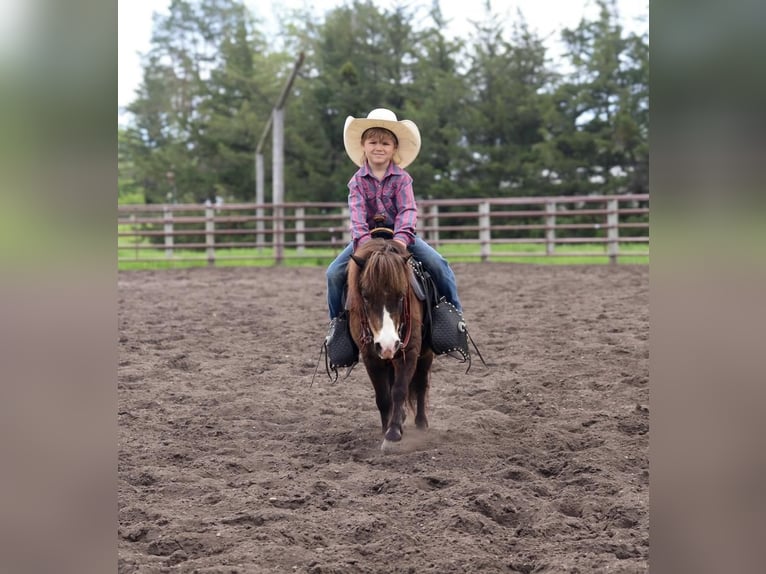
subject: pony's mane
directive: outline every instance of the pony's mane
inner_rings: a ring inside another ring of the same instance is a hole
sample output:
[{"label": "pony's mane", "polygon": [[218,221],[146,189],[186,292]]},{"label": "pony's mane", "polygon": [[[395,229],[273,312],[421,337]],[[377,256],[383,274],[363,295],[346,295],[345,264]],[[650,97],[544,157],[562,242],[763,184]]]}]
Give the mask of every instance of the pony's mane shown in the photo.
[{"label": "pony's mane", "polygon": [[349,262],[348,290],[348,309],[357,309],[361,304],[360,291],[375,293],[379,291],[387,291],[402,294],[407,293],[409,278],[405,264],[406,250],[398,243],[390,240],[380,239],[371,239],[356,251],[355,256],[367,260],[362,271],[353,260]]}]

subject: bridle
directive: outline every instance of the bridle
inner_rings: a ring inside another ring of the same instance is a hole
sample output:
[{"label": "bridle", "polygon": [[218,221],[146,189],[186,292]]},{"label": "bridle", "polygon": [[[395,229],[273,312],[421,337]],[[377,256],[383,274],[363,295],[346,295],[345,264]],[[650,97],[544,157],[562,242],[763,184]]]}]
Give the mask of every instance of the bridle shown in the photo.
[{"label": "bridle", "polygon": [[[410,341],[412,328],[410,301],[412,289],[408,278],[406,284],[406,288],[402,299],[399,303],[399,310],[400,322],[397,334],[401,344],[399,349],[403,355],[406,348]],[[373,339],[373,335],[369,325],[369,315],[365,299],[362,297],[360,309],[360,320],[361,336],[360,344],[365,347],[371,343]],[[366,266],[366,260],[358,258],[353,253],[351,257],[363,273]],[[405,261],[412,256],[408,255]],[[360,288],[357,284],[356,289]],[[386,227],[384,230],[389,231]],[[408,268],[405,273],[409,272]]]},{"label": "bridle", "polygon": [[[410,301],[411,289],[408,285],[407,289],[399,306],[400,324],[397,332],[401,343],[400,350],[403,355],[411,337],[412,327]],[[361,341],[362,345],[366,346],[372,342],[373,338],[372,331],[369,325],[367,305],[363,302],[361,306]]]}]

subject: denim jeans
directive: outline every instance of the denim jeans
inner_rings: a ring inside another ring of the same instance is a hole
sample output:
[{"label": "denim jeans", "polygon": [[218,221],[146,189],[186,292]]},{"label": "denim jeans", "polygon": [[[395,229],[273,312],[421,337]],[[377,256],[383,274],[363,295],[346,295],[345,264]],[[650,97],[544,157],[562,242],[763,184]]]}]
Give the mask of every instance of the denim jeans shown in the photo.
[{"label": "denim jeans", "polygon": [[[442,256],[420,237],[416,236],[414,243],[409,246],[409,251],[416,260],[420,261],[433,278],[440,295],[446,297],[457,309],[462,311],[462,306],[458,296],[455,276],[448,262]],[[327,296],[330,319],[337,317],[343,310],[343,296],[347,279],[346,274],[348,263],[353,252],[353,241],[344,249],[328,267],[326,272],[327,282]]]}]

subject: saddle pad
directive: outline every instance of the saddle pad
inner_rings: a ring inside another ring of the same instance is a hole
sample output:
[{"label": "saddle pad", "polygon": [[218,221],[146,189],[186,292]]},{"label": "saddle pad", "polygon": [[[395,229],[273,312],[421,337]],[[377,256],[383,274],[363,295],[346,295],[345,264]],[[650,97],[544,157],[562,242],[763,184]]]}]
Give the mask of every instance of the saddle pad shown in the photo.
[{"label": "saddle pad", "polygon": [[412,272],[410,279],[410,285],[416,296],[421,301],[428,302],[429,307],[436,303],[435,290],[435,286],[429,276],[427,277],[424,269],[422,263],[412,258],[408,259]]}]

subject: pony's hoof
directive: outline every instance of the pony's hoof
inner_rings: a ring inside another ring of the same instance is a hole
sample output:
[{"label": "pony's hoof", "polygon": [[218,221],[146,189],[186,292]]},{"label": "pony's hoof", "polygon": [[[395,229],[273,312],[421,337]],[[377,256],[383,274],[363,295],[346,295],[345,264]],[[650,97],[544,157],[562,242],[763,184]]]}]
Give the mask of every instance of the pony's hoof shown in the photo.
[{"label": "pony's hoof", "polygon": [[402,437],[402,431],[396,426],[389,427],[384,436],[384,440],[391,442],[396,442],[401,441]]},{"label": "pony's hoof", "polygon": [[381,446],[381,450],[386,451],[390,451],[396,449],[401,443],[402,433],[401,429],[397,426],[394,425],[389,427],[384,436],[384,440]]}]

